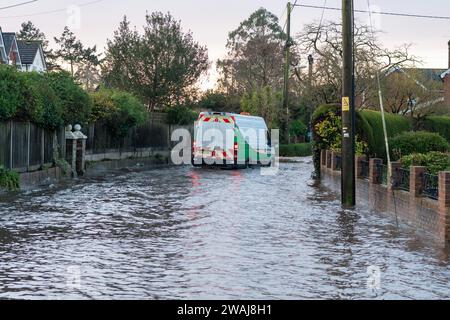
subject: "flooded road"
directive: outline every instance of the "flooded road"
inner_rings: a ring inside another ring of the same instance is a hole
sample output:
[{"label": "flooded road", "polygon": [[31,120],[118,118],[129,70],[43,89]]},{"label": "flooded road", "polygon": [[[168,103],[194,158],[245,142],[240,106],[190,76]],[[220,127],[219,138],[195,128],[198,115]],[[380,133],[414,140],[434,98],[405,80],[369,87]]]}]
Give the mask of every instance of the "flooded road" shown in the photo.
[{"label": "flooded road", "polygon": [[[353,211],[342,211],[336,194],[310,180],[311,160],[307,157],[299,163],[282,164],[277,176],[261,176],[259,169],[232,171],[195,169],[190,167],[176,167],[139,172],[131,172],[73,181],[61,186],[4,197],[0,199],[0,298],[36,299],[40,298],[71,299],[165,299],[179,298],[202,299],[293,299],[325,298],[340,299],[450,298],[450,266],[447,253],[417,235],[409,228],[397,228],[393,219],[360,209]],[[380,271],[379,289],[368,287],[368,267]]]}]

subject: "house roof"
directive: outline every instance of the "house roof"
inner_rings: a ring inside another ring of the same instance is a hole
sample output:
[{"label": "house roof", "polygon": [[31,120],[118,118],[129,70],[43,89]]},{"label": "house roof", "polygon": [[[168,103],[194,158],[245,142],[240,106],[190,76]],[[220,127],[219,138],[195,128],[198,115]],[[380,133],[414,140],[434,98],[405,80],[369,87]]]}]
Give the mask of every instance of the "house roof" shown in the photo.
[{"label": "house roof", "polygon": [[33,63],[38,52],[41,46],[41,42],[39,41],[29,41],[19,40],[17,41],[20,57],[22,64],[29,65],[33,64]]},{"label": "house roof", "polygon": [[403,69],[407,72],[410,71],[414,71],[419,73],[423,75],[425,79],[436,81],[441,81],[441,77],[442,73],[446,71],[446,69],[426,68],[407,68]]},{"label": "house roof", "polygon": [[12,45],[16,36],[15,33],[14,33],[6,32],[8,33],[3,33],[3,37],[6,53],[9,54],[11,50]]}]

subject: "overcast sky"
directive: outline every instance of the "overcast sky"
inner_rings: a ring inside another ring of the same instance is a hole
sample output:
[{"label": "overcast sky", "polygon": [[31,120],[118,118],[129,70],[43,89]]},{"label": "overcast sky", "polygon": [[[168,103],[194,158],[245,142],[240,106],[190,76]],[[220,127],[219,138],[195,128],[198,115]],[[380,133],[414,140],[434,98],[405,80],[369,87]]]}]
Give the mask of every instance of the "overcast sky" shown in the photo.
[{"label": "overcast sky", "polygon": [[[183,28],[192,30],[195,40],[208,47],[210,59],[214,61],[225,54],[225,45],[228,32],[234,29],[254,11],[263,6],[281,18],[287,1],[273,0],[96,0],[38,0],[37,2],[14,8],[0,10],[0,25],[4,31],[19,31],[22,21],[31,20],[50,38],[60,34],[66,24],[72,25],[75,33],[86,45],[96,45],[101,51],[105,47],[106,39],[110,38],[125,14],[127,15],[132,24],[139,27],[143,25],[146,11],[170,11],[176,18],[181,20]],[[450,20],[432,20],[384,16],[375,16],[377,24],[384,32],[381,36],[382,43],[390,48],[407,43],[413,44],[412,53],[420,57],[424,62],[424,67],[448,68],[448,54],[447,43],[450,38]],[[450,15],[450,1],[446,0],[370,0],[371,5],[377,7],[382,11],[432,15]],[[292,15],[292,28],[294,33],[302,29],[304,24],[320,19],[322,10],[296,7]],[[340,12],[325,11],[325,19],[340,20]],[[0,0],[0,7],[23,2],[28,0]],[[303,4],[323,5],[325,0],[299,0]],[[355,0],[355,8],[367,9],[367,0]],[[327,0],[327,6],[340,7],[342,0]],[[71,5],[78,5],[81,12],[79,25],[76,13],[77,9]],[[367,14],[357,14],[357,18],[363,21],[368,21]]]}]

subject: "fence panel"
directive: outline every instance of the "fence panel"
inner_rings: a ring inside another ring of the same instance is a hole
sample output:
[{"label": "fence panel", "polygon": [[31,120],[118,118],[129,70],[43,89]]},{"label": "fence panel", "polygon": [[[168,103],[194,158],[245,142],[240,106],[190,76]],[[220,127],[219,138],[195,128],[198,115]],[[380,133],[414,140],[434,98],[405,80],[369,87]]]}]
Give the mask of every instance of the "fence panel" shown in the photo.
[{"label": "fence panel", "polygon": [[55,141],[54,140],[57,136],[60,144],[65,143],[65,134],[63,128],[57,132],[43,129],[32,123],[11,121],[9,122],[0,122],[0,164],[8,168],[21,172],[38,170],[44,162],[49,163],[53,162]]},{"label": "fence panel", "polygon": [[17,122],[13,122],[13,145],[12,149],[13,157],[13,164],[12,168],[21,171],[26,171],[28,166],[28,123]]},{"label": "fence panel", "polygon": [[53,131],[45,130],[44,133],[44,163],[49,163],[53,162],[54,157],[53,153],[54,149],[54,142],[55,132]]},{"label": "fence panel", "polygon": [[37,166],[41,164],[42,164],[42,139],[43,129],[40,128],[33,124],[31,124],[30,127],[30,166]]},{"label": "fence panel", "polygon": [[0,122],[0,166],[4,166],[5,167],[10,168],[11,164],[10,163],[10,138],[11,140],[10,132],[11,134],[10,127],[10,123],[6,122]]}]

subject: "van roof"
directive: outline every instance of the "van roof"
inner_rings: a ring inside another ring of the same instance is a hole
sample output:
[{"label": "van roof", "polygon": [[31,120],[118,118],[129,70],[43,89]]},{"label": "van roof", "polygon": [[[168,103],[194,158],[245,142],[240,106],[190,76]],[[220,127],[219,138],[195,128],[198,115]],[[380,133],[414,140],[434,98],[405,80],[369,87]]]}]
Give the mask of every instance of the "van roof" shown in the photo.
[{"label": "van roof", "polygon": [[225,112],[206,111],[202,112],[201,111],[200,115],[215,115],[228,116],[241,117],[259,119],[263,119],[262,117],[258,116],[246,115],[234,113],[226,112]]}]

